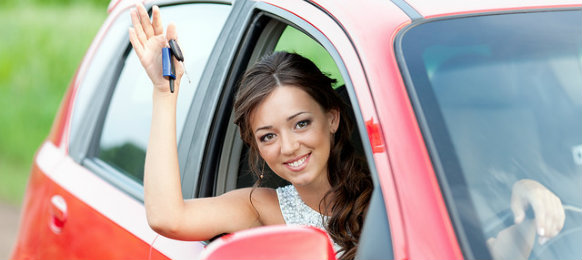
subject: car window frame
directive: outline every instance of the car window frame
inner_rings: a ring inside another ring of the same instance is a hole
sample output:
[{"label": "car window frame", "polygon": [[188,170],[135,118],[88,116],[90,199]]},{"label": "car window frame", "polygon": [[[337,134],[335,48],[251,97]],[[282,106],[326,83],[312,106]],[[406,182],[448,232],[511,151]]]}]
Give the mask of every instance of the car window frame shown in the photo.
[{"label": "car window frame", "polygon": [[[132,49],[127,31],[123,29],[123,35],[116,35],[114,36],[122,47],[113,52],[110,57],[116,57],[110,60],[109,67],[98,77],[101,83],[100,87],[102,91],[95,91],[94,97],[86,107],[97,107],[98,109],[87,109],[88,116],[83,117],[82,121],[78,130],[79,134],[72,139],[69,147],[71,155],[75,160],[100,177],[133,198],[143,203],[144,199],[143,185],[135,181],[119,170],[102,160],[98,157],[100,142],[105,120],[116,85],[119,80],[126,61]],[[166,4],[160,3],[157,5],[161,8],[183,4],[218,4],[229,5],[231,10],[227,17],[227,21],[235,8],[230,1],[185,1],[183,2]],[[132,25],[129,16],[129,8],[120,12],[114,19],[113,26],[124,26],[128,28]],[[194,96],[196,97],[199,90],[203,88],[207,88],[209,84],[201,84],[207,76],[208,67],[207,63],[201,76],[198,88]],[[186,120],[189,120],[200,111],[193,109],[194,99],[187,110]],[[219,37],[215,43],[211,51],[211,57],[216,48],[221,36],[220,36],[227,26],[226,22],[219,33]],[[190,122],[190,124],[185,123],[182,129],[182,137],[186,128],[197,124]],[[151,16],[153,4],[151,3],[145,6]],[[184,146],[185,140],[179,140],[178,147]],[[179,158],[190,158],[182,156],[178,148]],[[185,175],[181,170],[181,177]],[[108,37],[108,31],[104,37]],[[199,137],[205,137],[203,134]]]},{"label": "car window frame", "polygon": [[236,44],[241,37],[243,32],[236,28],[240,26],[239,20],[243,19],[250,4],[245,1],[235,1],[231,5],[231,11],[218,37],[205,68],[199,83],[199,89],[192,102],[190,110],[195,112],[188,113],[178,148],[178,155],[180,163],[182,193],[183,199],[190,199],[198,197],[199,183],[202,176],[201,172],[206,164],[204,154],[205,150],[200,147],[206,147],[207,140],[210,130],[214,113],[218,99],[217,93],[221,90],[226,80],[228,69],[232,66],[231,61],[235,54],[236,48]]},{"label": "car window frame", "polygon": [[[387,212],[379,182],[372,149],[364,120],[355,93],[354,87],[346,68],[338,52],[330,41],[318,30],[308,22],[288,11],[266,3],[261,2],[257,3],[246,3],[247,7],[241,11],[247,13],[238,20],[239,27],[239,35],[244,35],[234,47],[235,51],[228,52],[231,61],[231,66],[220,86],[220,97],[215,99],[220,101],[213,113],[213,127],[206,144],[203,163],[207,165],[200,173],[201,177],[197,193],[198,197],[216,196],[217,185],[225,185],[217,181],[225,182],[227,178],[221,177],[216,171],[221,167],[238,167],[237,163],[232,163],[232,158],[240,158],[240,154],[234,154],[230,151],[225,152],[221,150],[239,146],[243,144],[238,135],[238,128],[232,124],[232,102],[238,81],[247,68],[249,63],[258,58],[268,50],[262,49],[257,52],[254,44],[272,45],[273,50],[277,41],[257,42],[264,28],[268,26],[268,20],[276,20],[280,23],[292,26],[319,42],[331,56],[343,77],[355,118],[356,130],[360,132],[360,136],[366,159],[369,165],[374,185],[374,189],[370,206],[370,212],[365,221],[361,237],[362,249],[357,255],[364,257],[371,256],[381,256],[392,259],[394,255]],[[322,11],[322,15],[330,16],[333,20],[330,14]],[[272,34],[280,36],[283,30]],[[337,25],[341,27],[339,22],[334,20]],[[384,247],[377,247],[378,243]]]}]

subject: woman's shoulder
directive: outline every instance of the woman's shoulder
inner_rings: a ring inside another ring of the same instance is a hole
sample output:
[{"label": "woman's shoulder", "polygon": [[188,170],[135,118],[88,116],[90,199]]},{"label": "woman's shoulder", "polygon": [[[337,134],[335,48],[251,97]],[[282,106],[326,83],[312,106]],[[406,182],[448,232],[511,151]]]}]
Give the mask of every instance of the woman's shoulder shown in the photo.
[{"label": "woman's shoulder", "polygon": [[276,190],[271,188],[266,188],[261,187],[257,188],[243,188],[231,191],[232,192],[237,193],[238,196],[243,196],[247,201],[251,202],[252,207],[254,207],[259,215],[259,218],[262,224],[265,225],[283,224],[285,223],[279,207],[279,202]]},{"label": "woman's shoulder", "polygon": [[252,197],[252,203],[268,203],[273,201],[277,199],[277,194],[275,189],[269,188],[256,188],[249,187],[245,188],[241,188],[230,191],[220,196],[223,197],[235,197],[240,200],[245,200],[249,201]]}]

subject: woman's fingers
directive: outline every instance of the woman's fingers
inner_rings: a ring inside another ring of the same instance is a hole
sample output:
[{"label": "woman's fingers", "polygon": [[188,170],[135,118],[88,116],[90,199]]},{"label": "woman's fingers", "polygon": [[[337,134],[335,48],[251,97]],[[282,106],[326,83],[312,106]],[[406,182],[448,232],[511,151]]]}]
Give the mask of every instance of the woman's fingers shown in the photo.
[{"label": "woman's fingers", "polygon": [[138,40],[142,47],[146,45],[148,40],[143,30],[143,28],[140,21],[138,13],[136,9],[133,9],[130,14],[135,33]]},{"label": "woman's fingers", "polygon": [[552,212],[553,212],[552,219],[552,223],[551,230],[549,234],[551,237],[555,236],[560,232],[563,227],[565,220],[565,212],[563,208],[562,204],[559,198],[553,194],[551,194],[551,198],[553,207]]},{"label": "woman's fingers", "polygon": [[535,181],[534,185],[531,185],[528,194],[528,200],[534,211],[537,230],[540,237],[550,238],[556,236],[561,230],[564,224],[565,218],[564,210],[561,202],[559,198],[545,187]]},{"label": "woman's fingers", "polygon": [[551,217],[550,212],[551,210],[548,209],[548,202],[543,198],[543,194],[536,188],[536,189],[530,191],[528,198],[528,201],[532,208],[535,216],[535,220],[538,236],[547,236],[549,229],[547,220]]},{"label": "woman's fingers", "polygon": [[167,28],[166,37],[167,40],[171,40],[172,39],[177,40],[177,34],[176,27],[174,23],[170,23]]},{"label": "woman's fingers", "polygon": [[154,5],[152,9],[152,19],[153,31],[154,35],[159,35],[163,34],[163,26],[160,15],[160,11],[158,6]]},{"label": "woman's fingers", "polygon": [[147,12],[147,11],[143,5],[140,4],[136,6],[137,12],[138,10],[139,19],[143,28],[145,34],[147,38],[148,39],[154,36],[154,31],[151,21],[150,23],[150,18]]},{"label": "woman's fingers", "polygon": [[514,215],[514,223],[518,224],[522,222],[525,218],[525,210],[527,206],[527,202],[514,190],[511,200],[510,205],[510,207]]},{"label": "woman's fingers", "polygon": [[516,223],[522,222],[524,215],[524,211],[528,204],[531,206],[534,212],[537,232],[540,237],[545,239],[539,241],[546,240],[557,235],[563,227],[565,220],[565,213],[560,199],[543,185],[533,180],[524,179],[519,181],[514,185],[512,193],[511,206],[512,211],[514,212]]},{"label": "woman's fingers", "polygon": [[[152,82],[155,86],[165,86],[157,90],[167,91],[168,80],[161,75],[162,67],[162,48],[168,45],[168,39],[176,39],[177,35],[175,25],[170,25],[167,30],[167,34],[165,36],[159,7],[155,6],[152,7],[152,18],[151,22],[147,11],[143,5],[139,4],[130,12],[133,28],[129,28],[129,35],[130,41],[141,63]],[[176,68],[176,88],[179,88],[179,81],[184,72],[182,63],[174,61]]]},{"label": "woman's fingers", "polygon": [[[176,27],[174,23],[170,23],[167,28],[166,34],[166,38],[168,41],[173,39],[177,41],[178,41],[178,37]],[[179,63],[174,57],[174,62],[176,66],[176,75],[179,79],[180,78],[183,73],[183,65],[180,61]],[[178,44],[179,46],[179,41]]]},{"label": "woman's fingers", "polygon": [[129,28],[129,38],[132,45],[138,57],[142,57],[143,47],[143,46],[140,42],[134,28]]}]

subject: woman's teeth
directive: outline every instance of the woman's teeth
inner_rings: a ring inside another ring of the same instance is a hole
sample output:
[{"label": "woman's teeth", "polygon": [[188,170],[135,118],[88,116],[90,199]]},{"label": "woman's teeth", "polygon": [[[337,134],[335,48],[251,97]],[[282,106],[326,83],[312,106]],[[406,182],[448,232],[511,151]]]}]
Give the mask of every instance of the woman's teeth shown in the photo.
[{"label": "woman's teeth", "polygon": [[290,165],[292,167],[297,167],[303,164],[305,161],[307,157],[307,156],[304,157],[298,160],[291,163],[288,163],[288,165]]}]

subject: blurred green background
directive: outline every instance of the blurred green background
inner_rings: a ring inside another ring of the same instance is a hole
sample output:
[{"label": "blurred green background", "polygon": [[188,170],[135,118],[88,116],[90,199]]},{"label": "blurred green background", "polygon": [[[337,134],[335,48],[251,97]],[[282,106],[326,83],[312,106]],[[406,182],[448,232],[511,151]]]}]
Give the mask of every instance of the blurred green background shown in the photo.
[{"label": "blurred green background", "polygon": [[64,93],[90,44],[107,15],[108,0],[0,0],[0,7],[0,137],[0,202],[20,205],[35,151],[47,136]]}]

